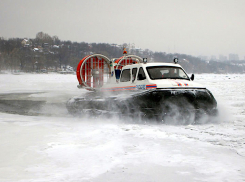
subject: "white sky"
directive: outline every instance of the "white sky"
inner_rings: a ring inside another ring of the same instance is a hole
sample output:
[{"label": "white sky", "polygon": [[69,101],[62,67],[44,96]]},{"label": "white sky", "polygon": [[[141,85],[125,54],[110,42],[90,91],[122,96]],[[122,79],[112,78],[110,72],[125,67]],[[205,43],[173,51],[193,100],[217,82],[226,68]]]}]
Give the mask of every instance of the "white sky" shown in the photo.
[{"label": "white sky", "polygon": [[68,40],[80,42],[113,43],[119,44],[126,43],[133,43],[138,47],[145,49],[147,48],[153,51],[160,51],[170,53],[177,52],[196,56],[201,55],[217,55],[222,54],[227,56],[230,53],[239,54],[241,60],[245,55],[245,0],[41,0],[0,0],[0,37],[8,38],[19,37],[35,38],[36,34],[41,31],[47,33],[51,36],[57,35],[61,40]]}]

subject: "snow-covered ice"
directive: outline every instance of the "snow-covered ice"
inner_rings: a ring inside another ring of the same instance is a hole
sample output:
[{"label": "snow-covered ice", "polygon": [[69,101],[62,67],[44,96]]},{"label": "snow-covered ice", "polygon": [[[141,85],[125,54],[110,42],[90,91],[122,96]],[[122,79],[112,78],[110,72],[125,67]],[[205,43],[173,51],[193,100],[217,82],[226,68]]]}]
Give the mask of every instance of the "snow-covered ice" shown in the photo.
[{"label": "snow-covered ice", "polygon": [[[129,182],[170,181],[176,182],[205,181],[211,182],[224,181],[245,181],[245,87],[244,83],[245,75],[241,74],[220,75],[216,74],[203,74],[195,75],[195,81],[203,84],[211,91],[217,100],[219,108],[218,123],[212,123],[200,125],[169,125],[150,123],[125,123],[123,118],[80,118],[69,115],[65,107],[65,102],[71,97],[80,95],[84,91],[77,88],[76,75],[42,74],[23,74],[19,75],[5,74],[0,74],[0,182],[78,182],[125,181]],[[7,107],[3,104],[14,103],[18,100],[23,107],[16,104]],[[29,101],[37,104],[28,106]],[[29,111],[24,110],[28,107]]]}]

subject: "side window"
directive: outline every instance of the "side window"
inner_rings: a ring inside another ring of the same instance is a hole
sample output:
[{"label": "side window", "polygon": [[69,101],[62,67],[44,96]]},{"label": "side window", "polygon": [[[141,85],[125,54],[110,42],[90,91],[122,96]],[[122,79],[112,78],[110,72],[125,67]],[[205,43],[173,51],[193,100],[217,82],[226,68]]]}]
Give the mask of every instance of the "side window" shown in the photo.
[{"label": "side window", "polygon": [[130,81],[131,76],[130,73],[130,69],[126,69],[124,70],[123,70],[121,75],[120,82],[125,82]]},{"label": "side window", "polygon": [[133,68],[132,71],[132,82],[134,82],[136,78],[137,70],[137,68]]},{"label": "side window", "polygon": [[178,70],[179,74],[178,76],[182,78],[187,78],[187,76],[185,72],[182,70],[180,69]]},{"label": "side window", "polygon": [[142,67],[139,69],[138,78],[136,79],[141,80],[145,80],[146,78],[145,73]]}]

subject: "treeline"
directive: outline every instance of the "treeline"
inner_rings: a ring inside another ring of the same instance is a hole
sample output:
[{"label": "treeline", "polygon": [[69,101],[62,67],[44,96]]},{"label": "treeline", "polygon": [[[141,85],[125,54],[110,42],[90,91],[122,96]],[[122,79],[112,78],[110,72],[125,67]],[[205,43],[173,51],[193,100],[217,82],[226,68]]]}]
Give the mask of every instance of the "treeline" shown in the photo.
[{"label": "treeline", "polygon": [[172,62],[174,56],[178,56],[180,64],[181,64],[187,72],[192,73],[242,73],[244,69],[243,63],[232,63],[228,62],[224,63],[214,61],[206,62],[199,59],[199,58],[183,54],[168,54],[164,52],[154,52],[147,49],[144,50],[135,48],[134,46],[126,44],[121,45],[102,43],[92,43],[64,41],[60,40],[57,36],[51,36],[46,33],[39,32],[34,39],[12,38],[8,39],[0,38],[0,70],[18,70],[28,72],[35,72],[43,69],[55,71],[65,69],[68,65],[75,68],[81,59],[87,55],[95,53],[102,54],[110,58],[118,58],[122,56],[123,48],[126,47],[129,54],[134,54],[141,57],[147,57],[149,61],[156,62]]}]

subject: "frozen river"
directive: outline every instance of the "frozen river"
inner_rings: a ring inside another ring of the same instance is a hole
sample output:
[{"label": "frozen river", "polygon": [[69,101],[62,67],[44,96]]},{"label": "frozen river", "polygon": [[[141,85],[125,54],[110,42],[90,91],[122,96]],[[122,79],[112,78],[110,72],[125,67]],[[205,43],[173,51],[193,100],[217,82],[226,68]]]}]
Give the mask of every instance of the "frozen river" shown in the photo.
[{"label": "frozen river", "polygon": [[212,123],[201,125],[170,125],[147,123],[143,124],[129,123],[125,122],[123,118],[104,119],[98,118],[81,118],[70,116],[65,108],[65,104],[68,99],[86,92],[77,88],[76,75],[42,74],[22,74],[18,75],[6,74],[0,74],[0,182],[99,182],[103,181],[132,182],[138,181],[143,182],[161,181],[176,182],[196,182],[245,181],[245,75],[227,75],[205,74],[195,75],[195,81],[203,84],[212,92],[218,102],[219,112],[218,123]]}]

